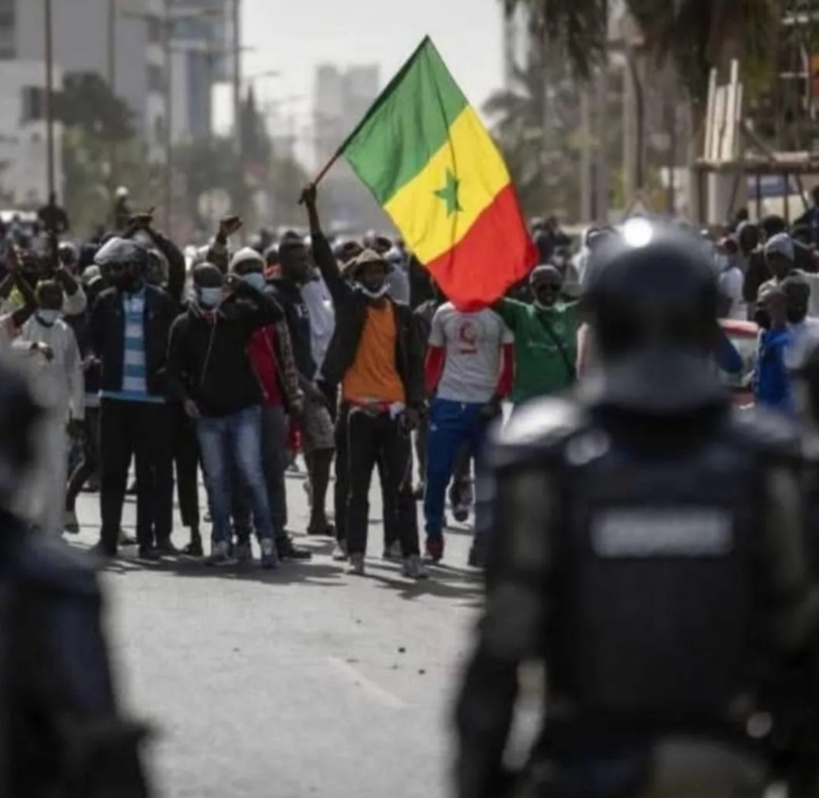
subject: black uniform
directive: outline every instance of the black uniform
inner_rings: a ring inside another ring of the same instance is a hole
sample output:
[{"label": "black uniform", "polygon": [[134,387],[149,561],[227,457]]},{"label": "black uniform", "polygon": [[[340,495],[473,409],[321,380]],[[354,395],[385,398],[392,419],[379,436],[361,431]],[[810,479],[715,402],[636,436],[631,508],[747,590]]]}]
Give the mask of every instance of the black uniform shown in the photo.
[{"label": "black uniform", "polygon": [[122,719],[114,693],[106,643],[101,626],[101,593],[90,560],[56,540],[29,533],[24,525],[4,508],[16,489],[15,478],[25,467],[31,450],[28,438],[36,412],[19,378],[0,367],[0,614],[4,620],[0,628],[0,794],[9,798],[44,798],[48,796],[141,798],[149,793],[137,750],[145,729]]},{"label": "black uniform", "polygon": [[[660,232],[636,249],[618,237],[611,245],[588,300],[601,339],[602,371],[572,399],[546,399],[522,409],[494,439],[487,452],[494,482],[487,605],[456,709],[460,747],[457,769],[458,795],[467,798],[513,794],[537,796],[727,795],[739,790],[760,795],[771,763],[796,752],[794,701],[811,702],[810,693],[787,697],[778,687],[793,659],[811,653],[817,615],[806,559],[802,509],[803,464],[798,430],[785,420],[762,412],[734,412],[710,364],[717,296],[713,277],[679,232]],[[502,763],[518,689],[518,667],[531,659],[544,662],[548,673],[548,703],[542,730],[522,777],[515,782]]]}]

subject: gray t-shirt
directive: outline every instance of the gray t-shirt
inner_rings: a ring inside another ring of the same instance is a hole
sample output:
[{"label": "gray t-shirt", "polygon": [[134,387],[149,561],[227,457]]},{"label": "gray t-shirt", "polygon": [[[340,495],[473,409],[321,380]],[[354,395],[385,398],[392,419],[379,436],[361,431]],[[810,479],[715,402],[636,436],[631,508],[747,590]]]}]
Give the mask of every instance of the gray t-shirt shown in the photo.
[{"label": "gray t-shirt", "polygon": [[438,398],[465,403],[487,403],[496,393],[500,373],[502,345],[514,342],[514,336],[497,313],[488,309],[472,313],[460,312],[450,303],[446,303],[437,310],[433,318],[429,345],[445,349],[445,366],[437,391]]}]

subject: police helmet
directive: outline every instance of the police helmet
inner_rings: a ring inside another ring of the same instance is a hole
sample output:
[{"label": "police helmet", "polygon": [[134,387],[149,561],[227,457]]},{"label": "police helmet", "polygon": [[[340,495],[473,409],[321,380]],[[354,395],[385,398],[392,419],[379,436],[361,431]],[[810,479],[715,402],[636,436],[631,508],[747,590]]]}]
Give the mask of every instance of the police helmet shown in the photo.
[{"label": "police helmet", "polygon": [[617,402],[639,409],[673,413],[686,407],[725,398],[711,363],[718,332],[719,291],[716,276],[696,234],[664,222],[635,218],[627,222],[616,235],[608,237],[592,255],[595,265],[584,301],[599,349],[605,380],[605,393]]}]

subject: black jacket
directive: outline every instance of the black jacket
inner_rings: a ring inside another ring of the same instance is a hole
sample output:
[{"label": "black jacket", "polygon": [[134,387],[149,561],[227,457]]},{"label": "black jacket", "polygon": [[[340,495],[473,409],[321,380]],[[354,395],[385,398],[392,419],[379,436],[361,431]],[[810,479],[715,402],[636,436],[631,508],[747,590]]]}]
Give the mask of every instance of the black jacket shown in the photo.
[{"label": "black jacket", "polygon": [[290,335],[296,367],[300,375],[309,380],[313,380],[316,372],[316,365],[313,359],[311,349],[311,329],[309,311],[299,287],[286,278],[274,278],[269,284],[284,313]]},{"label": "black jacket", "polygon": [[168,359],[168,376],[172,399],[194,400],[203,416],[216,418],[228,416],[262,403],[262,392],[249,360],[247,349],[251,335],[257,329],[280,321],[284,315],[278,303],[270,295],[254,292],[253,300],[241,301],[234,296],[222,303],[213,320],[207,318],[195,303],[191,303],[187,312],[176,319],[171,332]]},{"label": "black jacket", "polygon": [[[339,384],[355,359],[366,320],[368,300],[365,295],[357,291],[343,278],[326,237],[319,231],[312,231],[313,255],[333,299],[336,316],[335,332],[328,348],[322,368],[322,374],[326,382],[332,385]],[[407,405],[411,407],[420,407],[425,399],[423,364],[424,348],[419,335],[416,321],[410,308],[393,302],[397,324],[396,349],[396,367],[404,387]]]},{"label": "black jacket", "polygon": [[[90,347],[101,362],[100,388],[105,391],[118,391],[122,390],[125,332],[125,315],[123,305],[123,292],[116,288],[111,288],[102,292],[97,299],[91,313],[88,332]],[[177,314],[177,306],[165,291],[157,287],[145,285],[144,338],[146,362],[146,378],[148,393],[155,396],[166,396],[166,372],[167,348],[171,326]]]}]

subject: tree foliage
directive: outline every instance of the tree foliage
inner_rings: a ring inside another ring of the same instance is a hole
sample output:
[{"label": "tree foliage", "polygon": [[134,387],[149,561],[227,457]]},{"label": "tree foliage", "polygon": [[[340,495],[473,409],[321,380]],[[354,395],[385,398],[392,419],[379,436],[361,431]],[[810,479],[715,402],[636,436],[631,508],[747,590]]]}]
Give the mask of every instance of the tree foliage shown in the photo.
[{"label": "tree foliage", "polygon": [[[643,32],[645,50],[658,61],[672,60],[681,81],[693,101],[701,101],[707,92],[708,78],[711,68],[724,68],[729,58],[738,57],[751,88],[763,88],[770,77],[781,19],[787,0],[625,0],[625,5]],[[575,74],[582,78],[587,77],[605,53],[610,5],[609,0],[501,0],[506,14],[512,14],[520,8],[525,9],[533,32],[561,49]]]},{"label": "tree foliage", "polygon": [[533,58],[525,68],[515,67],[508,87],[493,94],[483,107],[492,125],[493,131],[504,154],[521,201],[526,211],[533,215],[540,215],[547,209],[575,210],[577,199],[576,177],[578,165],[577,148],[573,145],[580,121],[576,92],[562,58],[554,56]]},{"label": "tree foliage", "polygon": [[67,128],[79,128],[104,140],[126,141],[134,137],[133,114],[125,102],[112,92],[108,84],[98,73],[91,72],[66,73],[62,92],[56,95],[55,100],[57,116]]}]

